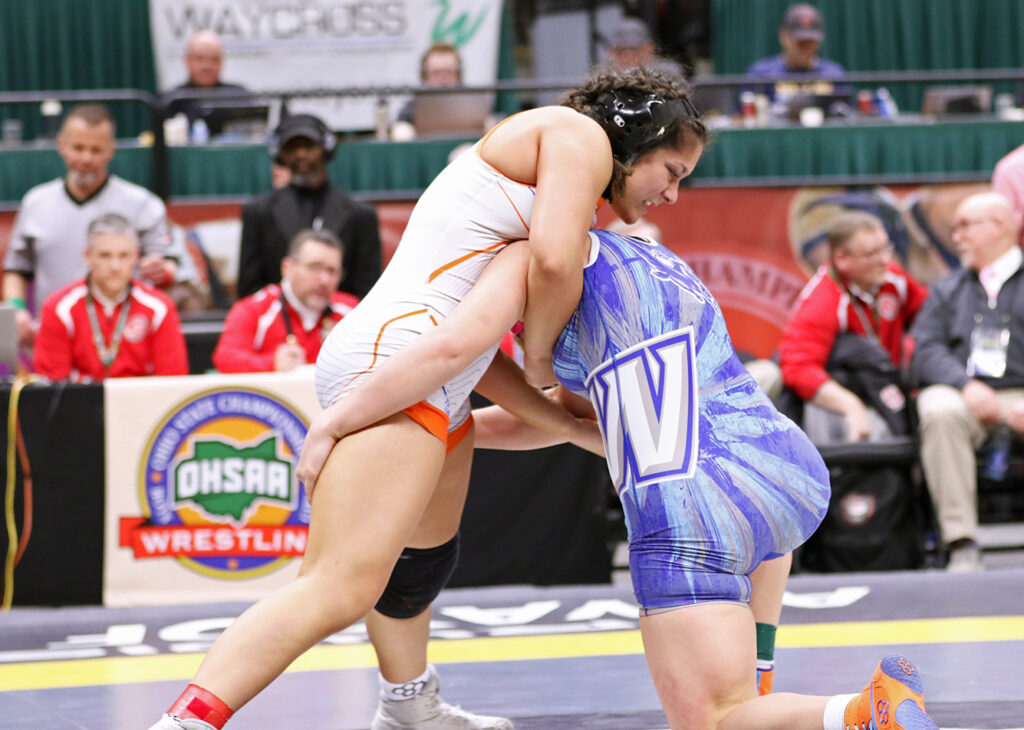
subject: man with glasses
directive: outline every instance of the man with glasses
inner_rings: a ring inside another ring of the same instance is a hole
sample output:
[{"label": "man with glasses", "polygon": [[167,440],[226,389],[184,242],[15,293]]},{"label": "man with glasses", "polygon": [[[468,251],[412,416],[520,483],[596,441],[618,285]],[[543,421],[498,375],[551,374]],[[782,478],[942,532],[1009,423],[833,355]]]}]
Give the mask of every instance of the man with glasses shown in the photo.
[{"label": "man with glasses", "polygon": [[339,239],[329,231],[300,230],[292,239],[286,256],[281,263],[281,283],[269,285],[235,303],[228,314],[223,332],[213,355],[213,364],[220,372],[249,372],[290,371],[300,366],[314,363],[323,341],[333,326],[357,305],[358,299],[350,294],[336,291],[343,274],[343,247]]},{"label": "man with glasses", "polygon": [[[864,387],[862,375],[872,370],[895,375],[902,363],[904,334],[927,297],[927,290],[892,259],[892,245],[880,219],[859,210],[838,214],[827,230],[829,260],[821,266],[802,291],[781,340],[779,350],[783,383],[803,401],[815,407],[806,409],[804,426],[815,443],[862,440],[883,435],[905,416],[904,398],[900,386]],[[871,412],[881,409],[882,418],[875,418]],[[866,406],[865,397],[872,401],[873,409]]]},{"label": "man with glasses", "polygon": [[953,237],[962,267],[935,281],[912,331],[916,344],[911,368],[917,383],[922,387],[917,404],[920,427],[921,463],[950,558],[947,569],[959,572],[981,570],[982,562],[977,541],[977,450],[994,433],[1020,440],[1024,431],[1024,261],[1019,244],[1020,220],[1009,201],[999,193],[980,193],[966,198],[956,209]]}]

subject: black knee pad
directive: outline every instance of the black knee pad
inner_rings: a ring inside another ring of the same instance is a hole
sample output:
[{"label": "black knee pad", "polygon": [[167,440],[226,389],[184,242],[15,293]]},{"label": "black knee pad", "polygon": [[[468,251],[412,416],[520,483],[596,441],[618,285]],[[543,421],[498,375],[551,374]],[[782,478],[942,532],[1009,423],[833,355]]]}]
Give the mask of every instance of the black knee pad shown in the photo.
[{"label": "black knee pad", "polygon": [[457,562],[459,549],[459,536],[457,532],[451,540],[439,546],[423,549],[406,547],[397,561],[387,585],[375,607],[377,611],[388,617],[402,619],[415,617],[425,611],[445,586],[453,573]]}]

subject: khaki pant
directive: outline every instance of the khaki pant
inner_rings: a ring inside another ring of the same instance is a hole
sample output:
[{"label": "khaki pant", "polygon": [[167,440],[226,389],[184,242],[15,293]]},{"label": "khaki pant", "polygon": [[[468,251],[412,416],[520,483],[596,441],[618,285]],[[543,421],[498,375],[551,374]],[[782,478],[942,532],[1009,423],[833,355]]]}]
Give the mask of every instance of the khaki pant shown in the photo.
[{"label": "khaki pant", "polygon": [[[968,409],[959,390],[946,385],[933,385],[923,389],[917,398],[921,451],[921,464],[938,519],[942,538],[946,544],[962,538],[976,539],[978,519],[977,512],[977,475],[976,452],[993,429],[981,425]],[[1003,409],[1007,409],[1012,403],[1024,397],[1024,389],[1008,389],[996,391]]]},{"label": "khaki pant", "polygon": [[783,388],[781,369],[774,361],[767,359],[753,359],[744,364],[747,370],[769,398],[773,400],[777,399],[782,392]]},{"label": "khaki pant", "polygon": [[[801,425],[810,440],[817,446],[849,443],[847,424],[843,415],[827,410],[808,401],[804,403],[803,421]],[[874,408],[866,406],[872,432],[864,443],[882,443],[893,440],[894,436],[886,421]]]}]

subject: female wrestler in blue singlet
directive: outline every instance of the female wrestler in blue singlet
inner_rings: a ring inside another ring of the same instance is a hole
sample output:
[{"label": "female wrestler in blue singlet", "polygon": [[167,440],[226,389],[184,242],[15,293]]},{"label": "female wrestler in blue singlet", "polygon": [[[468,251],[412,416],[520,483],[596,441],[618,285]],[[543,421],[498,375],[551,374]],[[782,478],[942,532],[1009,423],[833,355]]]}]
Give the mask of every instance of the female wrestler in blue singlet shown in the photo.
[{"label": "female wrestler in blue singlet", "polygon": [[580,303],[556,345],[553,362],[561,384],[591,401],[601,427],[610,472],[623,504],[628,528],[631,577],[642,614],[641,625],[649,666],[671,727],[772,728],[935,728],[923,711],[922,687],[913,664],[901,657],[885,657],[863,695],[819,698],[780,694],[754,698],[749,678],[754,657],[753,617],[746,603],[750,598],[750,575],[762,561],[789,552],[806,540],[824,517],[829,498],[828,471],[804,432],[776,410],[739,361],[717,303],[688,265],[656,243],[599,231],[591,233],[593,246]]},{"label": "female wrestler in blue singlet", "polygon": [[584,295],[555,349],[554,366],[561,383],[593,403],[604,435],[609,469],[623,504],[629,533],[631,573],[638,601],[645,613],[707,601],[749,601],[749,574],[762,560],[788,553],[807,539],[824,516],[829,500],[828,472],[816,449],[796,425],[778,413],[737,358],[717,303],[688,265],[659,245],[600,231],[593,234],[597,256],[584,272]]},{"label": "female wrestler in blue singlet", "polygon": [[[591,402],[601,428],[609,469],[624,504],[630,533],[631,572],[641,612],[640,625],[650,671],[672,728],[824,730],[938,730],[924,712],[921,680],[915,666],[902,656],[887,656],[878,665],[867,688],[859,694],[814,697],[781,693],[757,697],[754,683],[755,643],[749,577],[765,559],[790,551],[804,541],[822,519],[829,496],[827,469],[805,435],[774,408],[738,360],[717,303],[686,264],[659,245],[603,231],[593,231],[582,299],[555,346],[554,367],[563,385]],[[453,372],[497,339],[524,309],[526,249],[513,246],[498,255],[460,306],[437,328],[396,356],[350,396],[349,407],[368,421],[402,408],[445,377],[445,368],[424,370],[423,364],[445,362]],[[478,446],[495,447],[488,434],[495,426],[479,416],[477,423]]]}]

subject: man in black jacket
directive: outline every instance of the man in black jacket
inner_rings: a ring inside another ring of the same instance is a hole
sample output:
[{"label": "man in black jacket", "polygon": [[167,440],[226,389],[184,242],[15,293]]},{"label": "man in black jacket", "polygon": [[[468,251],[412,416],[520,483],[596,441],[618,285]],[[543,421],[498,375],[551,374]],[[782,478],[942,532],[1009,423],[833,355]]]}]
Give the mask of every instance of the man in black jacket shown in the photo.
[{"label": "man in black jacket", "polygon": [[950,571],[981,570],[982,564],[977,542],[977,469],[975,452],[994,431],[1005,427],[1019,439],[1024,432],[1024,259],[1018,243],[1019,221],[1008,201],[997,193],[982,193],[965,198],[956,211],[953,237],[963,267],[935,281],[912,329],[916,344],[911,368],[922,389],[918,402],[922,465],[945,541],[950,549]]},{"label": "man in black jacket", "polygon": [[231,113],[203,99],[178,96],[174,93],[193,93],[199,91],[246,92],[245,86],[225,82],[220,79],[224,55],[223,42],[217,33],[208,28],[193,33],[188,42],[184,59],[188,74],[187,81],[165,93],[160,101],[167,106],[163,112],[163,118],[168,119],[183,113],[187,118],[189,129],[200,119],[206,124],[208,134],[214,136],[222,134],[231,117]]},{"label": "man in black jacket", "polygon": [[327,163],[335,153],[336,137],[323,121],[312,115],[300,114],[284,118],[270,140],[270,153],[275,162],[287,167],[290,173],[290,184],[259,197],[243,206],[241,242],[237,294],[244,297],[271,283],[280,282],[280,265],[292,237],[301,229],[327,230],[333,233],[344,243],[344,275],[338,289],[363,298],[381,274],[381,250],[376,212],[372,207],[357,201],[335,186],[327,178]]}]

